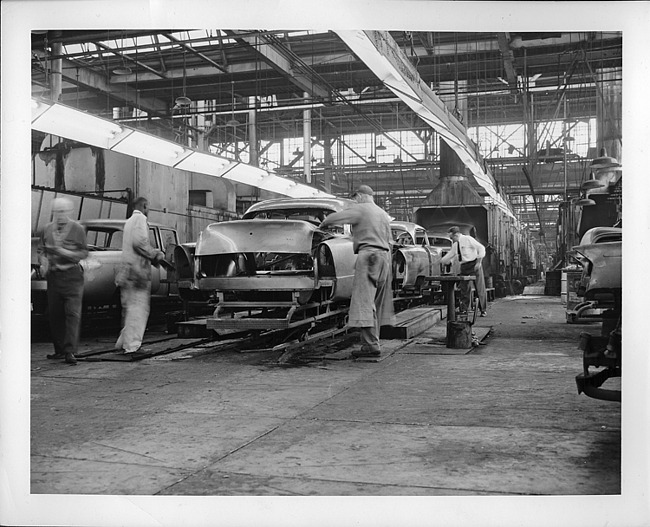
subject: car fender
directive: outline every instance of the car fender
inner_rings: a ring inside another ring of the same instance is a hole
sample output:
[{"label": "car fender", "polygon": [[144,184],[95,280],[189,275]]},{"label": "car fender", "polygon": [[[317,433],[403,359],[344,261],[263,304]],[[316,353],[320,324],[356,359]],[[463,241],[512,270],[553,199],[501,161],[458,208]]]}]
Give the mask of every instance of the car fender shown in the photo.
[{"label": "car fender", "polygon": [[[327,247],[331,254],[334,267],[334,276],[335,282],[332,296],[332,300],[337,301],[348,300],[351,298],[355,264],[357,256],[353,250],[353,242],[350,236],[343,235],[333,237],[321,243]],[[326,278],[321,272],[321,278]]]}]

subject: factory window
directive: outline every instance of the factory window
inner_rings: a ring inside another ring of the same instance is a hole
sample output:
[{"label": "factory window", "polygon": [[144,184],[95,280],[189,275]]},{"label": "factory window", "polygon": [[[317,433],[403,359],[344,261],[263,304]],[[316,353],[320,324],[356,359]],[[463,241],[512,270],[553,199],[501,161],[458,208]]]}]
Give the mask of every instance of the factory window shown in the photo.
[{"label": "factory window", "polygon": [[213,200],[212,191],[208,190],[189,190],[189,205],[193,205],[213,208]]},{"label": "factory window", "polygon": [[[536,128],[537,146],[536,150],[540,151],[548,148],[550,153],[556,153],[560,158],[563,154],[563,132],[567,137],[567,153],[583,157],[589,157],[590,149],[596,146],[596,119],[574,120],[565,123],[561,120],[548,121],[538,124]],[[486,158],[496,158],[521,157],[525,155],[526,129],[523,125],[517,124],[501,125],[474,127],[468,128],[468,135],[479,147],[480,154]]]}]

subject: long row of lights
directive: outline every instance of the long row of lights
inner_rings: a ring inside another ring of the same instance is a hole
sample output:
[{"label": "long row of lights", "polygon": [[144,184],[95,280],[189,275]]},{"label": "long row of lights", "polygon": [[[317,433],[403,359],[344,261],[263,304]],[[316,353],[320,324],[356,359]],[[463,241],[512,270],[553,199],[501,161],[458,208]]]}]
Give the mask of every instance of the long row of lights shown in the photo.
[{"label": "long row of lights", "polygon": [[423,120],[433,128],[454,151],[471,172],[479,185],[485,189],[496,205],[510,216],[514,217],[512,210],[496,189],[491,175],[486,172],[467,136],[465,128],[450,113],[442,101],[422,80],[417,70],[408,60],[388,32],[384,31],[345,30],[336,32],[348,46],[375,74],[379,79]]},{"label": "long row of lights", "polygon": [[298,183],[271,173],[266,170],[212,154],[196,150],[108,119],[101,118],[74,108],[43,99],[32,98],[32,128],[42,132],[166,166],[185,171],[219,177],[285,196],[297,198],[304,197],[334,197],[308,185]]}]

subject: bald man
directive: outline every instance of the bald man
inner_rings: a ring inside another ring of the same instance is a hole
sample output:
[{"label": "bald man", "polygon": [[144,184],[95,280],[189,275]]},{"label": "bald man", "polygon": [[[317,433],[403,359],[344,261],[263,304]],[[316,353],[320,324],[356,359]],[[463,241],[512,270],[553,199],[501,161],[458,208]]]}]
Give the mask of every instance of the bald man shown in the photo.
[{"label": "bald man", "polygon": [[79,262],[88,256],[85,230],[80,224],[71,219],[73,203],[67,198],[55,198],[52,202],[52,222],[46,225],[41,236],[38,250],[41,272],[47,279],[48,316],[55,353],[46,356],[50,359],[63,359],[67,363],[72,365],[77,363],[76,356],[79,340],[84,282],[83,270]]}]

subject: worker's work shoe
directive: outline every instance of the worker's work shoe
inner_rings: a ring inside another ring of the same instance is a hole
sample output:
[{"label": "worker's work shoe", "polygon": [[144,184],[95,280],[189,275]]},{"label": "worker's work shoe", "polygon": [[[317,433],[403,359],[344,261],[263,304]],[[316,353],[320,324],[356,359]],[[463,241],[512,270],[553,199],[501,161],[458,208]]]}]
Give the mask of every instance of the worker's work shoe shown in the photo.
[{"label": "worker's work shoe", "polygon": [[65,355],[65,362],[68,364],[75,365],[77,364],[77,360],[74,354],[70,353]]},{"label": "worker's work shoe", "polygon": [[356,351],[353,351],[351,355],[354,358],[375,357],[379,357],[381,354],[380,350],[360,350]]},{"label": "worker's work shoe", "polygon": [[65,354],[55,353],[53,354],[49,354],[45,357],[47,357],[47,359],[56,360],[61,360],[65,358]]}]

